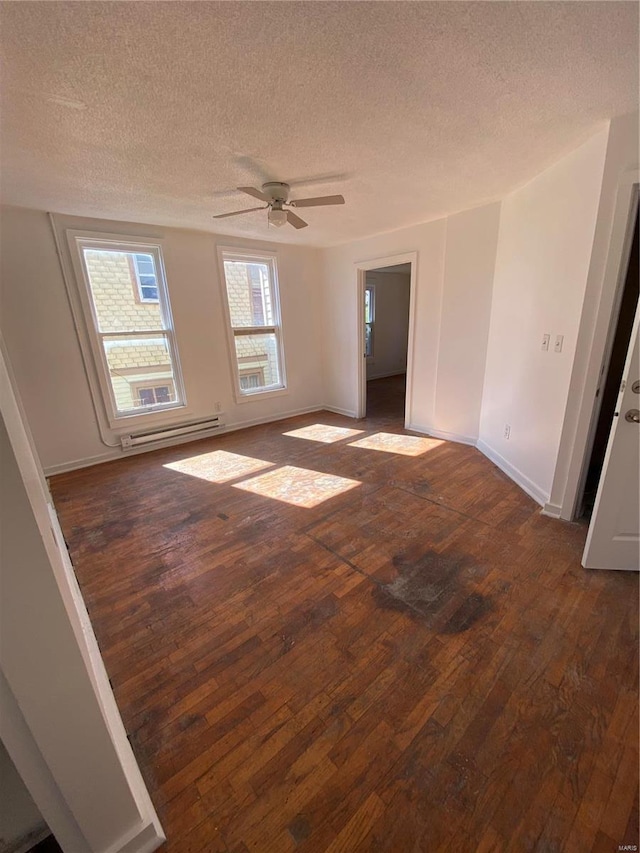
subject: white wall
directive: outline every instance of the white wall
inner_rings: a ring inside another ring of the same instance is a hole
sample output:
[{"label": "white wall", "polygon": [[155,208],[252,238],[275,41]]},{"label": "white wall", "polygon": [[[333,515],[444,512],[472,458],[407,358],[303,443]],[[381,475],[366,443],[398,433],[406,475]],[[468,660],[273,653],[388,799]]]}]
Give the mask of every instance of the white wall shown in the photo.
[{"label": "white wall", "polygon": [[372,358],[367,360],[367,380],[406,372],[409,318],[410,273],[400,273],[372,271],[366,273],[366,284],[374,286],[375,297],[374,320],[374,353]]},{"label": "white wall", "polygon": [[[282,245],[277,247],[283,333],[288,384],[288,393],[235,403],[216,253],[216,245],[249,246],[273,251],[274,244],[260,244],[203,233],[61,216],[55,218],[62,232],[65,228],[164,238],[163,251],[181,361],[185,380],[188,405],[177,417],[182,420],[213,415],[215,402],[220,401],[228,426],[244,425],[320,407],[323,401],[320,353],[320,249]],[[121,455],[121,450],[106,447],[101,440],[82,363],[82,359],[48,217],[44,212],[6,207],[2,210],[2,329],[39,454],[46,472]],[[116,443],[114,435],[107,435],[107,440]]]},{"label": "white wall", "polygon": [[357,384],[358,359],[357,330],[360,319],[356,272],[357,262],[417,252],[417,279],[414,312],[413,378],[408,423],[413,429],[473,443],[477,438],[491,300],[491,289],[500,204],[490,204],[458,215],[325,250],[324,284],[325,340],[324,362],[326,404],[335,410],[353,415],[357,410],[358,391]]},{"label": "white wall", "polygon": [[[595,229],[608,135],[608,126],[502,202],[480,428],[480,448],[504,468],[541,504],[549,499],[564,418]],[[549,352],[540,350],[544,332],[552,335]],[[553,344],[557,335],[564,335],[562,353],[554,353]],[[505,423],[512,427],[509,440],[504,437]]]},{"label": "white wall", "polygon": [[476,439],[478,435],[492,298],[492,292],[500,210],[500,204],[493,204],[461,213],[447,219],[446,250],[438,358],[438,379],[436,391],[434,424],[444,433]]}]

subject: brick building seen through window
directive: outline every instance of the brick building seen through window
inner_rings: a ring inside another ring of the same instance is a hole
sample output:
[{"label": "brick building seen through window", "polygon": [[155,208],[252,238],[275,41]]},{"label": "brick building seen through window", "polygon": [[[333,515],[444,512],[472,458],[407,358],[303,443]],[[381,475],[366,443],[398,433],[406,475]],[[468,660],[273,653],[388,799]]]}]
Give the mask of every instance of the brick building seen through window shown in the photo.
[{"label": "brick building seen through window", "polygon": [[224,275],[228,318],[232,336],[233,353],[237,383],[237,392],[241,397],[285,388],[281,339],[281,329],[278,305],[276,258],[269,256],[247,256],[227,250],[222,250],[222,264]]},{"label": "brick building seen through window", "polygon": [[118,250],[99,245],[98,240],[81,247],[88,283],[101,359],[105,366],[116,416],[126,414],[182,405],[178,388],[172,331],[167,324],[167,305],[161,304],[162,292],[158,260],[153,252]]}]

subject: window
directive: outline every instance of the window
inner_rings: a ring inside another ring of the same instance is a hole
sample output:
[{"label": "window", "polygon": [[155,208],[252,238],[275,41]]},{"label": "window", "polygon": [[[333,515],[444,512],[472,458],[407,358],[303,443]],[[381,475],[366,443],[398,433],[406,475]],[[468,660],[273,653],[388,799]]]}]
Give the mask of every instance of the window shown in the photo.
[{"label": "window", "polygon": [[136,280],[138,297],[140,302],[158,302],[159,300],[157,279],[152,255],[138,253],[132,255],[133,268]]},{"label": "window", "polygon": [[134,390],[137,396],[136,404],[140,406],[151,406],[160,403],[166,403],[171,401],[172,397],[172,391],[169,385],[162,385],[153,387],[139,387]]},{"label": "window", "polygon": [[284,368],[279,310],[276,261],[275,256],[246,254],[232,250],[220,249],[221,266],[225,285],[224,289],[237,395],[238,399],[246,399],[257,394],[285,389]]},{"label": "window", "polygon": [[80,296],[105,407],[110,421],[139,414],[174,409],[185,405],[160,246],[135,244],[129,241],[101,239],[69,232],[70,247],[77,249],[74,261],[81,284]]},{"label": "window", "polygon": [[242,390],[258,389],[264,385],[264,375],[262,371],[258,372],[240,373],[240,386]]},{"label": "window", "polygon": [[375,313],[375,293],[373,285],[366,285],[364,294],[365,300],[364,310],[365,316],[365,356],[368,358],[373,357],[374,329]]}]

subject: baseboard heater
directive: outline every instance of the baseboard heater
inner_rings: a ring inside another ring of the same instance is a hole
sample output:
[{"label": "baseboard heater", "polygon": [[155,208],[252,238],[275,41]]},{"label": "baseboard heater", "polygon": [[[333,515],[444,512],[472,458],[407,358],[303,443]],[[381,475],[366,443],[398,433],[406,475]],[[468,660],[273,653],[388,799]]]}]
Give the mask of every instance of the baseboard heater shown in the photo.
[{"label": "baseboard heater", "polygon": [[184,424],[178,426],[120,436],[122,449],[126,450],[134,447],[153,443],[176,437],[190,435],[192,436],[209,431],[223,428],[224,424],[220,415],[206,420]]}]

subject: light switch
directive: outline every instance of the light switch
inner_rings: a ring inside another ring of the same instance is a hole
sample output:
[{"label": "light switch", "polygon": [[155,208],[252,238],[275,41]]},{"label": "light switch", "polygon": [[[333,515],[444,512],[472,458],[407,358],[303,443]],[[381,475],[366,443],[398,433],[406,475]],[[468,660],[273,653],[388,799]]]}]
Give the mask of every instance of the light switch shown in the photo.
[{"label": "light switch", "polygon": [[555,352],[558,353],[562,352],[564,336],[562,335],[557,335],[555,340],[554,349]]},{"label": "light switch", "polygon": [[543,336],[541,349],[543,350],[541,351],[548,351],[549,349],[550,339],[551,335],[545,333]]}]

